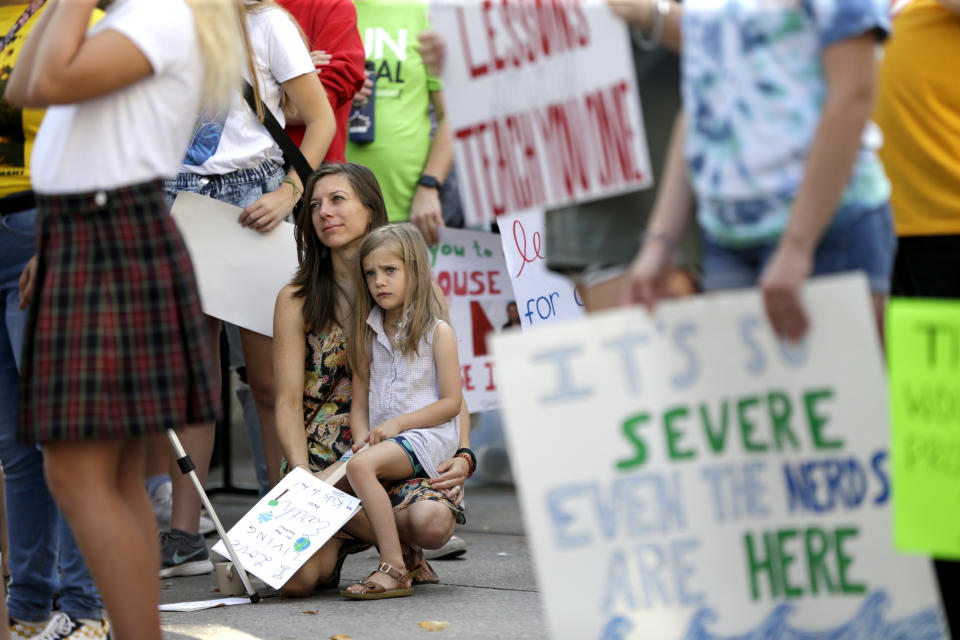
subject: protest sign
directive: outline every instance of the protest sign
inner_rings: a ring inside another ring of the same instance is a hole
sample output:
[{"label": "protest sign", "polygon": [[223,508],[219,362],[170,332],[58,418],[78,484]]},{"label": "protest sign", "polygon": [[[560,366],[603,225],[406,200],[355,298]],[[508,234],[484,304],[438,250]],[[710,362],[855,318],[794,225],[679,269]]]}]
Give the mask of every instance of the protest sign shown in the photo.
[{"label": "protest sign", "polygon": [[447,42],[444,72],[446,114],[454,139],[457,168],[468,225],[489,221],[494,216],[536,207],[545,208],[639,189],[651,185],[651,172],[627,28],[604,3],[574,0],[479,2],[439,0],[431,6],[432,24]]},{"label": "protest sign", "polygon": [[507,317],[506,304],[514,299],[499,238],[496,234],[474,231],[440,228],[439,243],[429,249],[434,278],[446,297],[451,322],[456,334],[462,376],[463,392],[470,412],[485,411],[499,407],[492,357],[488,352],[487,337],[505,324]]},{"label": "protest sign", "polygon": [[[361,508],[359,499],[339,491],[302,468],[296,468],[289,473],[240,520],[227,534],[247,572],[257,576],[270,586],[278,589],[331,537]],[[222,540],[212,547],[213,551],[229,559],[229,555]]]},{"label": "protest sign", "polygon": [[937,557],[960,558],[960,465],[960,302],[901,298],[892,300],[887,311],[887,342],[890,367],[890,398],[892,422],[892,463],[896,486],[893,505],[895,537],[898,548],[908,551],[929,553]]},{"label": "protest sign", "polygon": [[193,263],[203,310],[207,314],[269,337],[273,336],[273,314],[276,298],[281,288],[290,282],[297,268],[297,253],[292,224],[284,222],[265,234],[242,226],[237,221],[243,209],[190,192],[180,191],[170,211],[183,237]]},{"label": "protest sign", "polygon": [[895,638],[948,638],[930,561],[893,552],[890,511],[891,485],[883,366],[865,279],[861,275],[829,278],[808,285],[804,295],[813,326],[801,348],[784,348],[773,338],[757,290],[718,294],[662,304],[654,317],[635,307],[518,335],[504,334],[492,339],[510,450],[552,638],[639,638],[650,640],[761,638],[765,640]]},{"label": "protest sign", "polygon": [[569,319],[583,317],[583,302],[579,298],[574,283],[568,278],[550,271],[546,266],[546,247],[544,241],[545,213],[541,208],[517,213],[503,215],[498,221],[506,264],[521,319],[521,327],[525,330]]}]

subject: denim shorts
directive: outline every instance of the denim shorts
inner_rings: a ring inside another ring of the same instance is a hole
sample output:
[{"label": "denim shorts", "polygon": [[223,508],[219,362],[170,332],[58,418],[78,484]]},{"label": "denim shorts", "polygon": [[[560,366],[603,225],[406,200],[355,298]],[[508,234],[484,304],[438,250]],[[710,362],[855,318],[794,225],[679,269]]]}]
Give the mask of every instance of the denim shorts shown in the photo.
[{"label": "denim shorts", "polygon": [[228,174],[207,176],[193,173],[179,173],[175,178],[164,181],[164,191],[168,207],[172,207],[176,194],[180,191],[186,191],[209,197],[225,203],[244,208],[256,201],[265,194],[277,191],[287,175],[281,166],[272,161],[267,161],[257,166],[236,170]]},{"label": "denim shorts", "polygon": [[[414,472],[412,478],[427,478],[428,474],[426,473],[407,438],[401,435],[398,435],[383,441],[393,441],[401,447],[408,457],[412,465]],[[353,451],[350,449],[342,455],[339,461],[346,461],[353,457]]]},{"label": "denim shorts", "polygon": [[[851,271],[864,271],[867,275],[871,291],[876,294],[885,295],[889,293],[897,242],[892,221],[891,208],[886,204],[844,222],[830,226],[816,249],[813,277]],[[702,286],[704,291],[751,287],[756,286],[767,263],[777,248],[777,241],[746,248],[732,248],[719,244],[703,233],[702,254],[703,279]]]}]

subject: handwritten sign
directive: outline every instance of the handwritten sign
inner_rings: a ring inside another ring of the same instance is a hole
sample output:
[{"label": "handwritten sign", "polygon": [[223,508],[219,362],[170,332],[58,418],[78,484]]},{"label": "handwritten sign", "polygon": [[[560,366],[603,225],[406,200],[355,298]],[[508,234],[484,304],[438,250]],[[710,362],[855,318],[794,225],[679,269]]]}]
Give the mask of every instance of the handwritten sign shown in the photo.
[{"label": "handwritten sign", "polygon": [[207,314],[261,334],[273,337],[273,310],[278,293],[291,279],[297,268],[297,255],[292,223],[282,222],[270,232],[262,234],[252,229],[242,227],[237,221],[243,209],[197,194],[182,191],[177,194],[171,213],[183,236],[193,263],[203,310]]},{"label": "handwritten sign", "polygon": [[478,412],[497,408],[499,404],[492,357],[488,352],[487,337],[505,324],[507,317],[506,305],[513,300],[513,293],[507,273],[502,248],[497,234],[446,228],[441,228],[438,244],[429,248],[434,277],[446,297],[452,325],[456,332],[464,395],[470,412]]},{"label": "handwritten sign", "polygon": [[574,284],[570,279],[546,269],[546,247],[544,241],[545,215],[542,208],[513,214],[506,214],[498,220],[501,229],[503,250],[521,321],[521,327],[525,330],[569,319],[583,317],[583,302],[579,298]]},{"label": "handwritten sign", "polygon": [[642,638],[646,640],[770,639],[948,638],[930,561],[893,552],[890,510],[891,483],[883,368],[865,278],[846,275],[815,282],[804,291],[813,326],[802,349],[783,350],[769,329],[757,291],[727,293],[662,304],[653,318],[638,308],[603,314],[519,335],[503,334],[493,340],[511,455],[552,638]]},{"label": "handwritten sign", "polygon": [[[344,493],[317,478],[301,467],[289,473],[241,519],[227,534],[239,556],[245,570],[260,578],[271,587],[278,589],[331,537],[361,508],[359,499]],[[211,549],[225,558],[230,558],[222,539]]]},{"label": "handwritten sign", "polygon": [[644,188],[651,184],[651,172],[627,29],[604,3],[590,3],[577,0],[477,2],[439,0],[431,8],[433,26],[448,42],[444,72],[445,92],[467,222],[474,225],[504,214],[536,207],[545,208]]},{"label": "handwritten sign", "polygon": [[896,487],[894,510],[895,538],[898,548],[908,551],[929,553],[937,557],[960,558],[960,462],[960,302],[942,300],[894,299],[889,305],[886,317],[890,368],[890,400],[893,430],[892,458]]}]

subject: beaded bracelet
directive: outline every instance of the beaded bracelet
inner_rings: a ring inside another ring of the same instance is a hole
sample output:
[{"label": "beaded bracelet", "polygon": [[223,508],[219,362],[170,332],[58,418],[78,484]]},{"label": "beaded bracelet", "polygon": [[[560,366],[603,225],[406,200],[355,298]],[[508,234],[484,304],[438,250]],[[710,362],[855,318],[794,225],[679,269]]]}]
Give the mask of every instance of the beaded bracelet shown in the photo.
[{"label": "beaded bracelet", "polygon": [[475,464],[467,453],[457,453],[454,457],[462,458],[468,462],[468,478],[472,477],[474,473],[475,469]]}]

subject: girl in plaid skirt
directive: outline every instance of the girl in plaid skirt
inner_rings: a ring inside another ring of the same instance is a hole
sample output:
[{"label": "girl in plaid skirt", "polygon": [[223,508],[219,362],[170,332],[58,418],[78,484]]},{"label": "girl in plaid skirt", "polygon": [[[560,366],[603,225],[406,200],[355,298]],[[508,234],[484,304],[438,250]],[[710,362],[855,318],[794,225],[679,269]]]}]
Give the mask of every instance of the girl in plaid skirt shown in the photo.
[{"label": "girl in plaid skirt", "polygon": [[97,0],[53,0],[25,43],[6,90],[7,101],[20,106],[50,107],[34,145],[32,181],[38,204],[38,247],[21,281],[21,300],[32,300],[23,357],[20,409],[20,439],[43,445],[48,484],[71,527],[104,600],[118,639],[159,639],[158,550],[153,513],[143,485],[146,435],[214,418],[216,400],[207,367],[209,350],[189,256],[164,204],[160,178],[174,174],[185,150],[200,103],[224,104],[236,87],[240,59],[238,0],[115,0],[102,21],[86,32]]}]

